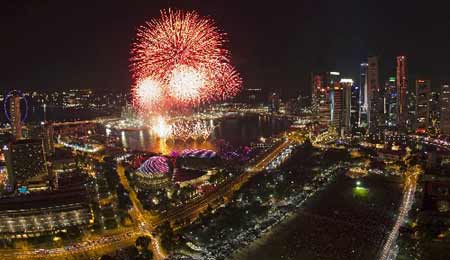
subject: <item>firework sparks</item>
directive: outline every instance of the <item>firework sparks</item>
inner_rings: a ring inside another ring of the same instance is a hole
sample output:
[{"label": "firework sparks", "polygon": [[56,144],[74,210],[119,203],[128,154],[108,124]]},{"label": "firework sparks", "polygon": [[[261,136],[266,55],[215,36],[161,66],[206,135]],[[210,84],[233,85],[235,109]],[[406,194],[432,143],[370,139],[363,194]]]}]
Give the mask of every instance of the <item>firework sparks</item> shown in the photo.
[{"label": "firework sparks", "polygon": [[194,120],[190,121],[183,121],[172,124],[172,139],[186,141],[190,139],[197,141],[200,140],[207,140],[212,133],[215,127],[214,125],[202,120]]},{"label": "firework sparks", "polygon": [[165,119],[161,116],[157,116],[159,117],[157,118],[153,128],[152,129],[154,133],[155,134],[159,137],[161,138],[165,138],[169,137],[172,133],[172,126],[168,124],[167,123]]},{"label": "firework sparks", "polygon": [[174,99],[178,101],[191,101],[196,102],[196,99],[201,99],[201,94],[204,90],[205,84],[205,79],[203,73],[191,67],[181,66],[172,71],[172,76],[169,82],[169,86],[170,92]]},{"label": "firework sparks", "polygon": [[151,126],[152,133],[156,136],[162,139],[169,139],[175,141],[181,141],[185,142],[189,140],[198,141],[203,141],[207,140],[215,129],[215,125],[211,121],[199,120],[180,120],[169,122],[172,121],[160,116],[158,116],[152,120]]},{"label": "firework sparks", "polygon": [[[223,100],[237,94],[241,87],[242,83],[241,79],[234,67],[230,64],[229,53],[224,47],[225,35],[220,32],[212,20],[200,17],[196,12],[169,11],[161,11],[161,17],[153,19],[139,28],[136,39],[131,50],[130,69],[136,86],[134,94],[135,102],[147,110],[158,112],[164,109],[171,109],[181,107],[187,107],[219,100]],[[139,84],[145,81],[158,82],[155,84]]]},{"label": "firework sparks", "polygon": [[150,78],[146,78],[144,79],[139,81],[137,85],[135,87],[133,91],[136,98],[136,105],[139,107],[144,108],[151,109],[156,102],[161,98],[162,94],[162,92],[160,84],[156,81]]}]

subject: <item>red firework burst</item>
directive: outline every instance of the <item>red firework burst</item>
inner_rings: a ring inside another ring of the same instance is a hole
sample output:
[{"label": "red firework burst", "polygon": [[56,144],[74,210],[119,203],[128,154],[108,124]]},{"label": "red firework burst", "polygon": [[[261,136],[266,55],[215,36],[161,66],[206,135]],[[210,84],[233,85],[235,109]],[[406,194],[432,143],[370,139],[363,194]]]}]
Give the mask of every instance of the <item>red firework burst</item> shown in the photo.
[{"label": "red firework burst", "polygon": [[[132,45],[130,70],[134,81],[134,95],[136,103],[142,108],[146,110],[172,109],[178,107],[186,107],[228,98],[237,94],[241,88],[242,82],[238,73],[230,63],[229,52],[224,48],[225,35],[220,32],[212,20],[200,17],[196,12],[169,11],[161,11],[161,16],[146,23],[138,29],[136,40]],[[156,89],[157,93],[148,93]]]}]

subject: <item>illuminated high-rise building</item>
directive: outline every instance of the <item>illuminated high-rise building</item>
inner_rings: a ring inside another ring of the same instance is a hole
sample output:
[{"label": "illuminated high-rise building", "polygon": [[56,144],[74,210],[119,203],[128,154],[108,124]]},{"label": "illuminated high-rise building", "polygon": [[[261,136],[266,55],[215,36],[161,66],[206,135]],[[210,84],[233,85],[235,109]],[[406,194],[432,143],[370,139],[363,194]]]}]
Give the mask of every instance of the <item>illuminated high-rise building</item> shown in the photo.
[{"label": "illuminated high-rise building", "polygon": [[343,94],[342,110],[341,131],[344,133],[350,133],[352,128],[352,90],[354,83],[352,79],[344,79],[344,78],[340,80],[340,86],[342,90]]},{"label": "illuminated high-rise building", "polygon": [[330,124],[331,118],[331,110],[330,95],[329,91],[330,87],[329,87],[327,78],[327,74],[323,73],[316,73],[312,75],[312,112],[319,124],[323,128],[328,128]]},{"label": "illuminated high-rise building", "polygon": [[359,109],[360,107],[359,102],[360,88],[357,84],[353,84],[351,87],[351,92],[350,111],[350,119],[351,129],[356,131],[359,127]]},{"label": "illuminated high-rise building", "polygon": [[385,93],[385,105],[386,123],[388,128],[395,128],[397,124],[397,97],[396,78],[394,77],[390,77],[388,81],[386,82],[385,87],[386,92]]},{"label": "illuminated high-rise building", "polygon": [[441,110],[439,102],[440,96],[440,90],[438,91],[432,90],[431,95],[430,93],[429,108],[429,117],[428,121],[429,123],[428,128],[430,136],[431,135],[435,135],[439,133],[440,125]]},{"label": "illuminated high-rise building", "polygon": [[343,96],[343,90],[340,85],[339,83],[334,83],[330,89],[329,95],[330,97],[330,116],[331,114],[330,126],[334,128],[338,132],[340,132],[341,127],[342,123],[342,118]]},{"label": "illuminated high-rise building", "polygon": [[20,102],[21,104],[21,98],[17,93],[13,92],[10,98],[9,103],[9,114],[10,118],[11,130],[13,137],[17,140],[21,139],[22,137],[22,129]]},{"label": "illuminated high-rise building", "polygon": [[430,80],[416,80],[415,83],[416,92],[415,113],[415,120],[416,118],[415,127],[417,129],[421,129],[425,130],[428,128],[429,124],[430,111],[429,107],[431,90],[431,84]]},{"label": "illuminated high-rise building", "polygon": [[332,71],[333,72],[329,72],[325,73],[327,74],[327,84],[328,86],[332,86],[335,83],[339,83],[341,78],[340,76],[340,72]]},{"label": "illuminated high-rise building", "polygon": [[381,92],[379,81],[379,70],[378,57],[374,56],[368,58],[367,84],[368,84],[367,90],[368,94],[368,105],[369,103],[368,112],[368,125],[371,130],[375,130],[379,127],[384,124],[383,115],[383,100],[380,92]]},{"label": "illuminated high-rise building", "polygon": [[441,115],[440,124],[441,134],[448,135],[446,136],[450,135],[450,85],[446,84],[442,86],[440,98]]},{"label": "illuminated high-rise building", "polygon": [[408,117],[407,82],[407,60],[406,56],[398,56],[397,59],[396,71],[397,99],[398,108],[397,117],[397,127],[401,130],[406,130]]},{"label": "illuminated high-rise building", "polygon": [[340,80],[340,72],[326,72],[326,84],[327,88],[326,89],[328,93],[329,113],[330,117],[329,122],[329,126],[335,128],[336,130],[340,130],[341,124],[341,117],[342,103],[343,101],[342,96],[343,96],[341,87],[339,82]]},{"label": "illuminated high-rise building", "polygon": [[40,125],[30,126],[29,129],[29,138],[36,140],[42,140],[43,144],[44,154],[46,158],[51,157],[54,153],[55,149],[54,144],[54,129],[52,124],[50,123],[41,122],[41,124]]},{"label": "illuminated high-rise building", "polygon": [[311,73],[311,110],[314,117],[318,117],[319,113],[319,103],[320,103],[319,99],[322,86],[322,78],[320,75],[316,75],[313,73]]},{"label": "illuminated high-rise building", "polygon": [[280,108],[280,105],[281,101],[279,95],[275,92],[274,92],[270,95],[269,96],[269,112],[274,113],[278,113]]},{"label": "illuminated high-rise building", "polygon": [[360,74],[359,91],[360,89],[359,95],[359,99],[358,103],[359,107],[359,112],[358,125],[361,127],[367,127],[368,125],[368,109],[369,105],[368,96],[368,84],[367,79],[368,63],[361,63],[360,68]]}]

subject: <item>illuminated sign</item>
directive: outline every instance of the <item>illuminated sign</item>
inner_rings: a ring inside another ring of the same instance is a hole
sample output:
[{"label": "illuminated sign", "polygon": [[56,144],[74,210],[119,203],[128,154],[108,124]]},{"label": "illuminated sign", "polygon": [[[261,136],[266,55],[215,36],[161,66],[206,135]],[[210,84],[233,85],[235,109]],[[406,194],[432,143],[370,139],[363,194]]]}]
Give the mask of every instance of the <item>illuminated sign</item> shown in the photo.
[{"label": "illuminated sign", "polygon": [[340,73],[338,72],[330,72],[330,75],[340,75]]},{"label": "illuminated sign", "polygon": [[396,80],[396,78],[394,77],[390,77],[389,80],[391,82],[395,82]]}]

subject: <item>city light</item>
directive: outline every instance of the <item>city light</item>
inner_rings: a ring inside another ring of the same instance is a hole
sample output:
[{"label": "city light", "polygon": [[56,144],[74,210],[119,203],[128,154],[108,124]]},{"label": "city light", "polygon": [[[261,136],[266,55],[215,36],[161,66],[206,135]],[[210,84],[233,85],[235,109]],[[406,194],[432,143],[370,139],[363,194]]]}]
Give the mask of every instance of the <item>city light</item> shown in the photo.
[{"label": "city light", "polygon": [[[39,6],[19,4],[6,5],[1,15],[15,22],[7,24],[3,60],[1,102],[4,109],[0,124],[0,259],[238,259],[305,259],[312,258],[344,260],[361,259],[449,259],[450,215],[450,87],[443,71],[449,66],[446,30],[428,30],[425,35],[416,28],[446,28],[436,10],[421,10],[414,4],[401,5],[401,11],[384,8],[380,19],[352,20],[342,19],[341,14],[367,14],[367,5],[324,5],[323,12],[311,5],[275,3],[268,5],[224,2],[220,4],[138,1],[130,8],[126,4],[90,5],[88,12],[82,8],[71,8],[69,20],[53,14],[67,14],[66,6],[50,4]],[[31,33],[23,28],[48,23],[50,16],[52,24]],[[370,56],[361,56],[362,50],[369,50]],[[420,13],[422,20],[407,14]],[[395,53],[396,49],[404,50],[408,55]],[[428,49],[430,41],[438,47]],[[33,11],[18,16],[24,9]]]}]

